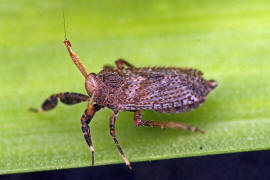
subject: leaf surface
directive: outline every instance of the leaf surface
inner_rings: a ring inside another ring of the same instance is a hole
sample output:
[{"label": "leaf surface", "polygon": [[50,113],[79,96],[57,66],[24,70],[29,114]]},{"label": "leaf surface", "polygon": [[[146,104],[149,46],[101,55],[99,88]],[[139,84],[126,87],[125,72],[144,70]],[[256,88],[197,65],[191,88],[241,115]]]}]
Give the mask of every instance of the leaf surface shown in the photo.
[{"label": "leaf surface", "polygon": [[[60,92],[76,92],[85,93],[83,77],[70,60],[63,44],[64,36],[62,13],[61,7],[66,12],[67,34],[75,50],[89,71],[98,73],[106,63],[113,65],[116,59],[123,58],[136,66],[163,66],[190,67],[202,70],[206,79],[215,79],[219,85],[209,96],[204,104],[196,110],[182,114],[161,114],[149,111],[144,112],[143,120],[168,121],[182,122],[199,128],[205,131],[204,135],[178,130],[135,127],[133,121],[133,114],[129,112],[121,112],[116,125],[117,137],[126,155],[131,162],[235,152],[270,149],[270,83],[269,79],[270,75],[270,6],[269,1],[180,1],[161,1],[157,0],[141,1],[54,1],[4,0],[1,4],[0,32],[2,36],[0,43],[0,157],[0,174],[86,166],[91,164],[91,154],[81,133],[80,117],[86,107],[86,103],[73,106],[67,106],[59,103],[56,109],[47,113],[37,114],[28,111],[28,107],[39,107],[42,102],[52,94]],[[96,114],[91,124],[91,132],[96,152],[96,165],[119,163],[124,163],[109,133],[109,117],[112,112],[108,109]]]}]

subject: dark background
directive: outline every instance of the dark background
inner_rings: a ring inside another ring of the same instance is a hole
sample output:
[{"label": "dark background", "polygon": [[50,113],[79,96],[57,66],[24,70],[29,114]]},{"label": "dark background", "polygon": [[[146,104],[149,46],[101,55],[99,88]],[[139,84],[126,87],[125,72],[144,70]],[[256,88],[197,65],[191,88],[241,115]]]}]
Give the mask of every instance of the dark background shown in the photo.
[{"label": "dark background", "polygon": [[212,179],[245,179],[249,180],[258,179],[270,179],[270,151],[256,151],[252,152],[247,152],[228,154],[205,156],[198,157],[184,158],[146,162],[132,163],[135,172],[130,172],[124,164],[101,166],[70,169],[39,172],[8,175],[0,176],[1,180],[32,179],[46,180],[50,179],[106,179],[114,180],[115,179],[119,180],[126,179],[191,179],[203,179],[207,180]]}]

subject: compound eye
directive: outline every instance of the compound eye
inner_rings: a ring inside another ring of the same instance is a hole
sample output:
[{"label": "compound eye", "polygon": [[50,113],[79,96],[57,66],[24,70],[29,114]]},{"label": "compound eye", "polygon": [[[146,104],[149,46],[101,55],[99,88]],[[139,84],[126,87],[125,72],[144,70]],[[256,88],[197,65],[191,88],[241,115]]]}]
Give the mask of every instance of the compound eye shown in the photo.
[{"label": "compound eye", "polygon": [[97,90],[96,74],[94,73],[90,73],[87,77],[85,83],[85,87],[87,91],[87,92],[89,95],[93,94],[93,92]]}]

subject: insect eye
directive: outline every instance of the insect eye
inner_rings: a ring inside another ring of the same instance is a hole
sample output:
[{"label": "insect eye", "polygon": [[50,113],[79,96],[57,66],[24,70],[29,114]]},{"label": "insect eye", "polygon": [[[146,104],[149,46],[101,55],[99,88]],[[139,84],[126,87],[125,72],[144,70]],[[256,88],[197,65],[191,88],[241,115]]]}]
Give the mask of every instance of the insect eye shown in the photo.
[{"label": "insect eye", "polygon": [[93,92],[97,90],[96,74],[94,73],[90,73],[87,77],[85,83],[85,87],[89,95],[93,94]]}]

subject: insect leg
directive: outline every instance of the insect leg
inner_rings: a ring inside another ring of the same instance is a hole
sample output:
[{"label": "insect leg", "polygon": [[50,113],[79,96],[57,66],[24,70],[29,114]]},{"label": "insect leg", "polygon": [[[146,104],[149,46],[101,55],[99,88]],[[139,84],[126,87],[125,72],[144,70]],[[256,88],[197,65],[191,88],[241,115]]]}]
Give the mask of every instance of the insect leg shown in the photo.
[{"label": "insect leg", "polygon": [[101,109],[101,107],[99,105],[95,104],[94,105],[90,105],[87,110],[85,110],[81,118],[81,122],[82,130],[85,140],[89,147],[92,153],[92,165],[94,165],[94,147],[92,143],[90,131],[89,124],[93,117],[95,113]]},{"label": "insect leg", "polygon": [[110,65],[107,65],[103,66],[103,68],[104,71],[109,71],[114,70],[114,67]]},{"label": "insect leg", "polygon": [[58,102],[58,100],[59,98],[62,103],[70,105],[79,103],[85,101],[87,101],[89,98],[89,96],[77,93],[67,92],[63,93],[60,93],[52,95],[44,101],[41,107],[41,108],[38,109],[30,108],[31,111],[40,112],[47,111],[52,109],[55,108]]},{"label": "insect leg", "polygon": [[109,124],[110,129],[110,133],[120,153],[125,162],[125,164],[130,168],[128,169],[132,170],[132,168],[129,161],[128,160],[125,155],[121,148],[119,143],[116,137],[115,130],[115,122],[117,118],[118,112],[113,112],[112,116],[110,118],[110,126]]},{"label": "insect leg", "polygon": [[161,122],[147,121],[143,121],[142,118],[142,114],[140,110],[134,112],[134,122],[136,126],[148,127],[152,127],[169,128],[180,128],[185,129],[189,131],[195,132],[199,132],[203,134],[205,132],[195,127],[187,125],[182,123],[176,122]]},{"label": "insect leg", "polygon": [[73,51],[72,52],[71,44],[69,40],[65,40],[64,43],[69,53],[72,60],[77,67],[83,75],[86,78],[88,74],[88,73],[81,61],[78,55]]},{"label": "insect leg", "polygon": [[120,59],[115,62],[117,69],[124,69],[124,65],[125,65],[129,68],[134,68],[134,66],[129,63],[125,60],[121,59]]}]

